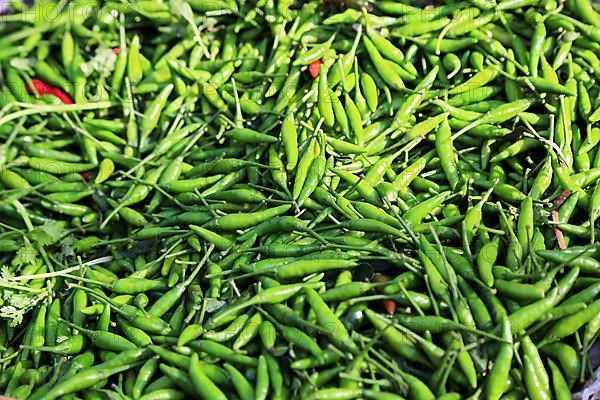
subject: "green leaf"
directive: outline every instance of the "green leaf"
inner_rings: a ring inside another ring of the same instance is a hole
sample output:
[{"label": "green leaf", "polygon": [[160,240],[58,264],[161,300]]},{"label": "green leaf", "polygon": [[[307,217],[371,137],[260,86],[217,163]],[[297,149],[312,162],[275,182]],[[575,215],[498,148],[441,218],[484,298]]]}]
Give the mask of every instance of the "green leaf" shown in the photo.
[{"label": "green leaf", "polygon": [[174,12],[178,13],[181,16],[189,23],[195,26],[194,14],[189,4],[181,0],[171,0],[169,3]]},{"label": "green leaf", "polygon": [[2,292],[2,299],[6,302],[0,309],[0,318],[9,321],[9,325],[13,327],[21,324],[26,313],[34,308],[46,298],[46,293],[44,292],[36,295],[32,295],[28,293],[18,293],[11,290],[6,290]]},{"label": "green leaf", "polygon": [[61,240],[61,249],[58,255],[58,260],[63,261],[67,259],[67,258],[75,255],[75,247],[76,239],[74,235],[70,234]]},{"label": "green leaf", "polygon": [[191,7],[188,3],[183,0],[170,0],[169,4],[172,10],[176,14],[178,14],[186,20],[191,26],[194,32],[194,35],[199,38],[200,34],[199,30],[194,20],[194,15],[193,11]]},{"label": "green leaf", "polygon": [[19,266],[28,264],[35,263],[38,255],[37,251],[30,243],[26,242],[25,245],[18,250],[13,260],[13,264]]},{"label": "green leaf", "polygon": [[210,313],[215,311],[225,306],[227,302],[214,298],[208,298],[206,302],[206,306],[205,311]]},{"label": "green leaf", "polygon": [[64,232],[64,228],[60,222],[48,222],[43,225],[29,232],[28,235],[31,240],[45,246],[54,244],[60,240]]},{"label": "green leaf", "polygon": [[25,311],[17,308],[13,306],[2,306],[0,309],[0,317],[1,317],[10,321],[9,326],[14,327],[21,324],[23,320],[23,318]]},{"label": "green leaf", "polygon": [[13,57],[9,62],[11,66],[19,70],[24,71],[31,73],[32,71],[33,59]]},{"label": "green leaf", "polygon": [[0,268],[0,281],[7,281],[15,277],[14,273],[12,272],[8,266],[4,265]]}]

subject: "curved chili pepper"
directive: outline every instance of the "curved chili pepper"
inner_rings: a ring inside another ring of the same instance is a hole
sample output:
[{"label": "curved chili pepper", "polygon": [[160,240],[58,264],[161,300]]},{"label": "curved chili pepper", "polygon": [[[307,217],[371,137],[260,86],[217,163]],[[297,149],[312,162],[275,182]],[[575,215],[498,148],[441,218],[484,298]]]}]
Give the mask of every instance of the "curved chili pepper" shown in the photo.
[{"label": "curved chili pepper", "polygon": [[65,104],[73,104],[73,102],[69,95],[59,88],[47,84],[40,80],[36,79],[32,79],[27,86],[27,91],[31,94],[36,93],[40,95],[51,95],[56,97]]}]

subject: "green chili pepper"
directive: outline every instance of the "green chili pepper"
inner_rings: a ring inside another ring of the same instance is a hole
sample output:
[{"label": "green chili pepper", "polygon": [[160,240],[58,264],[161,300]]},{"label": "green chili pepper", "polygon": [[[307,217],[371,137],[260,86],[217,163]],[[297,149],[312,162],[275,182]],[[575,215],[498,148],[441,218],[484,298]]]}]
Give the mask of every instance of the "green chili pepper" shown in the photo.
[{"label": "green chili pepper", "polygon": [[191,355],[188,372],[197,394],[201,396],[216,399],[227,399],[226,395],[221,391],[205,373],[202,365],[199,361],[197,353]]}]

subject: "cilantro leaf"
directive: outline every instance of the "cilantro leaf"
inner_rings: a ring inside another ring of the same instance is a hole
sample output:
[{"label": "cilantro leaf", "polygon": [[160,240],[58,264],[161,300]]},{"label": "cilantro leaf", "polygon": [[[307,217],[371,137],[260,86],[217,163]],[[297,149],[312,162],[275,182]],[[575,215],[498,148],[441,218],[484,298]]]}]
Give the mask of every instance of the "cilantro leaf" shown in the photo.
[{"label": "cilantro leaf", "polygon": [[17,251],[12,263],[16,266],[20,266],[28,264],[35,263],[37,258],[38,254],[37,250],[28,242],[26,242],[23,247],[22,247]]},{"label": "cilantro leaf", "polygon": [[50,245],[54,244],[60,240],[63,235],[64,231],[63,225],[59,222],[48,222],[43,225],[29,232],[28,235],[31,240],[36,242],[42,245]]},{"label": "cilantro leaf", "polygon": [[4,301],[4,305],[0,309],[0,317],[9,321],[10,326],[14,327],[22,323],[25,315],[43,301],[46,297],[46,293],[44,292],[34,295],[30,293],[20,293],[10,290],[5,290],[2,294],[2,298]]}]

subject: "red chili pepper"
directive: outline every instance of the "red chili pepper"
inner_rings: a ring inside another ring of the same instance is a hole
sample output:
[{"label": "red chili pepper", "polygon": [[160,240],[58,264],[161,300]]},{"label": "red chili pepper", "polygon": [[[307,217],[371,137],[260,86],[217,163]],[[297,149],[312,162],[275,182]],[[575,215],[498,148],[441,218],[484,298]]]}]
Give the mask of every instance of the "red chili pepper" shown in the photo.
[{"label": "red chili pepper", "polygon": [[30,83],[32,84],[27,86],[27,89],[29,93],[33,93],[35,92],[41,95],[49,94],[49,90],[48,85],[41,81],[36,79],[32,79]]},{"label": "red chili pepper", "polygon": [[[392,315],[395,313],[396,307],[396,302],[393,300],[387,299],[382,301],[383,306],[388,314]],[[384,274],[376,274],[373,279],[374,282],[385,282],[390,280],[390,277]],[[380,293],[384,292],[383,291],[383,286],[381,286],[376,288],[376,290]]]},{"label": "red chili pepper", "polygon": [[82,176],[84,180],[89,181],[91,177],[89,173],[90,172],[82,172],[80,175]]},{"label": "red chili pepper", "polygon": [[73,104],[73,102],[69,95],[62,91],[61,89],[57,88],[53,88],[52,94],[58,98],[65,104]]},{"label": "red chili pepper", "polygon": [[118,55],[120,51],[120,48],[118,47],[116,47],[112,49],[113,53],[116,55]]},{"label": "red chili pepper", "polygon": [[31,84],[27,86],[28,93],[32,93],[36,92],[40,95],[52,95],[56,97],[60,100],[65,104],[73,104],[73,102],[69,95],[63,91],[59,88],[49,85],[42,81],[37,79],[32,79]]},{"label": "red chili pepper", "polygon": [[322,62],[321,60],[318,60],[311,62],[308,68],[308,69],[312,78],[314,79],[319,76],[320,69],[322,64]]},{"label": "red chili pepper", "polygon": [[383,300],[383,305],[385,309],[388,314],[393,315],[395,312],[396,308],[396,304],[394,300]]}]

